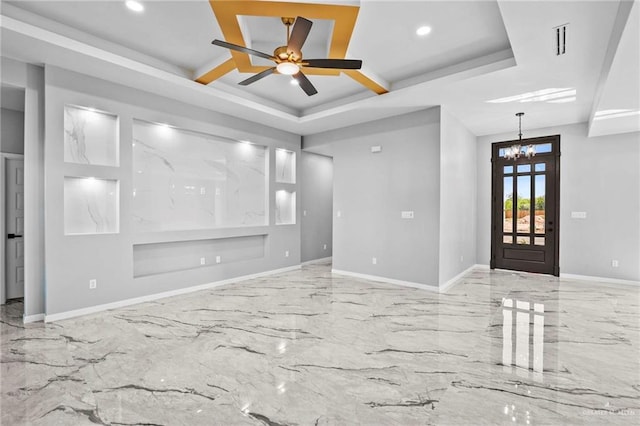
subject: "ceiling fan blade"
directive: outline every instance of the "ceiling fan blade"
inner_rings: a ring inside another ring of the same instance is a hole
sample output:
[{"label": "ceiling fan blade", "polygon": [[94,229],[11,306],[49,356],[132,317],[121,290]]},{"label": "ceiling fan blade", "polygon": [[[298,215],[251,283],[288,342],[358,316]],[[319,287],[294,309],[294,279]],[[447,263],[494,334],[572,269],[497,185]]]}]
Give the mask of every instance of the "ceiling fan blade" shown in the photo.
[{"label": "ceiling fan blade", "polygon": [[299,85],[308,96],[316,95],[317,91],[316,89],[313,85],[308,78],[304,75],[302,71],[299,71],[299,72],[293,75],[292,77],[296,79],[298,81]]},{"label": "ceiling fan blade", "polygon": [[216,40],[212,41],[212,44],[233,50],[252,55],[271,60],[275,60],[274,56],[255,50],[251,49],[241,46],[216,39]]},{"label": "ceiling fan blade", "polygon": [[288,44],[287,51],[293,51],[299,54],[313,24],[311,21],[299,16],[298,16],[295,21]]},{"label": "ceiling fan blade", "polygon": [[238,83],[240,85],[241,85],[245,86],[253,83],[269,75],[273,74],[276,69],[275,67],[272,67],[250,77]]},{"label": "ceiling fan blade", "polygon": [[306,59],[302,61],[303,66],[314,68],[346,69],[361,69],[362,65],[362,60],[338,59]]}]

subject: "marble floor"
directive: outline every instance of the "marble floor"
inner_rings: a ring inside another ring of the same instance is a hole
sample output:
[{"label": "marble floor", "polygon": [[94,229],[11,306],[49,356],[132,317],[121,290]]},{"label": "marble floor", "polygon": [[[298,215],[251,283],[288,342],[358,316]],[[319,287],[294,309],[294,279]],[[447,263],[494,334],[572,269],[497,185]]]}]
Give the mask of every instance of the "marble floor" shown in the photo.
[{"label": "marble floor", "polygon": [[332,275],[329,265],[310,265],[301,270],[54,323],[22,325],[20,302],[1,307],[1,425],[446,425],[519,424],[568,425],[640,424],[640,287],[562,280],[547,276],[480,270],[471,272],[445,294]]}]

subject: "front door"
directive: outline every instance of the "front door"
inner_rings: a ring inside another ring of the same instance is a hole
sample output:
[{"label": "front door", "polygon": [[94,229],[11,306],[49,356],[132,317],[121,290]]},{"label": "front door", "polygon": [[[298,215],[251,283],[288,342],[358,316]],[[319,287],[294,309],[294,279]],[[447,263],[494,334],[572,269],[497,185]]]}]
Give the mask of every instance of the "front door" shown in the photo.
[{"label": "front door", "polygon": [[5,262],[6,268],[6,299],[20,298],[24,296],[24,241],[23,237],[24,225],[24,164],[23,160],[13,159],[6,159],[5,175],[6,189],[5,218],[6,222],[5,227],[7,233],[6,238]]},{"label": "front door", "polygon": [[[559,199],[560,135],[496,143],[492,145],[492,242],[491,269],[496,268],[559,275]],[[515,157],[507,155],[513,146],[520,146]],[[534,151],[536,155],[526,156],[529,151]]]}]

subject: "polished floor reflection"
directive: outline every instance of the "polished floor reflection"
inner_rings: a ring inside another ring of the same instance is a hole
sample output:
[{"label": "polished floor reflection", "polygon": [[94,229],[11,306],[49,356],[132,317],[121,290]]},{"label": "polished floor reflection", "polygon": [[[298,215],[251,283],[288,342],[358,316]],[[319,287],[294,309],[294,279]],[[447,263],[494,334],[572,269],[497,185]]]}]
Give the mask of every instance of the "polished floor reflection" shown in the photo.
[{"label": "polished floor reflection", "polygon": [[332,275],[329,265],[312,265],[297,271],[50,324],[20,324],[21,303],[1,307],[1,425],[135,425],[364,425],[595,424],[640,424],[640,287],[564,280],[547,276],[475,270],[445,294]]}]

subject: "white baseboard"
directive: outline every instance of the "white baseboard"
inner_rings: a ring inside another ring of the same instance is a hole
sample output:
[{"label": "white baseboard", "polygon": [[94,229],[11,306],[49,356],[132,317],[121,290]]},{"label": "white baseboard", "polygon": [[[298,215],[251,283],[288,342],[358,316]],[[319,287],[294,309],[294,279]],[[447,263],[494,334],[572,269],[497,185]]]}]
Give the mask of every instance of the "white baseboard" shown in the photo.
[{"label": "white baseboard", "polygon": [[281,273],[297,270],[301,268],[300,264],[295,266],[287,267],[269,271],[237,277],[205,284],[148,295],[90,307],[53,314],[47,315],[43,315],[45,322],[52,322],[61,320],[100,312],[160,299],[199,291],[248,280]]},{"label": "white baseboard", "polygon": [[470,272],[475,269],[483,269],[480,265],[474,264],[458,274],[449,280],[439,287],[439,293],[445,293],[458,282],[462,277]]},{"label": "white baseboard", "polygon": [[301,265],[307,265],[314,264],[323,263],[327,262],[332,261],[332,257],[326,257],[324,258],[316,259],[308,261],[302,262]]},{"label": "white baseboard", "polygon": [[332,269],[332,273],[339,275],[347,276],[380,282],[387,283],[409,287],[417,288],[429,291],[435,292],[439,292],[439,287],[437,286],[418,283],[406,281],[399,280],[383,277],[352,272],[334,269]]},{"label": "white baseboard", "polygon": [[560,273],[560,279],[574,280],[589,281],[595,281],[605,283],[619,284],[636,286],[640,286],[640,281],[627,280],[610,278],[593,276],[587,276],[581,275]]},{"label": "white baseboard", "polygon": [[[618,279],[612,278],[594,276],[590,276],[574,274],[561,273],[559,278],[569,280],[593,281],[597,282],[617,284],[627,285],[640,286],[640,281]],[[476,264],[476,269],[489,269],[489,265],[481,264]],[[526,272],[517,271],[501,269],[496,269],[497,271],[517,273],[522,273],[526,274]]]},{"label": "white baseboard", "polygon": [[42,321],[46,318],[44,313],[39,313],[41,314],[28,315],[24,315],[23,318],[23,322],[24,324]]},{"label": "white baseboard", "polygon": [[358,273],[347,271],[332,269],[332,273],[347,276],[381,282],[416,288],[434,292],[445,293],[449,290],[465,275],[474,269],[482,269],[483,265],[473,265],[468,268],[449,280],[441,286],[430,285],[406,281],[371,275]]}]

